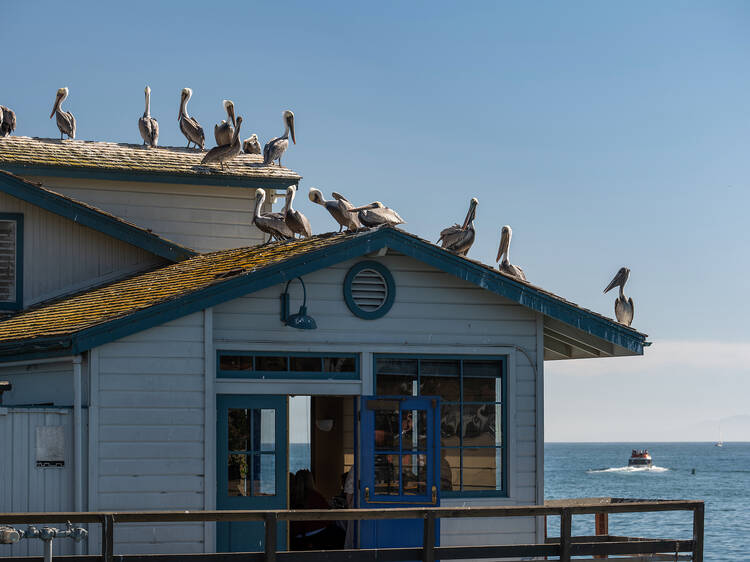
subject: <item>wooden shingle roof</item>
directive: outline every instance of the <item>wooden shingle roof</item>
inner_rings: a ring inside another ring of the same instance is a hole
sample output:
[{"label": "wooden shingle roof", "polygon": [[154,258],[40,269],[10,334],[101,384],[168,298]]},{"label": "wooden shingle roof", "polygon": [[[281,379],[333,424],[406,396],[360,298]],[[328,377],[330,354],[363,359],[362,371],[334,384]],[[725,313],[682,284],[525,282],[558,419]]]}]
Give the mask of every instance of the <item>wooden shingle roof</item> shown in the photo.
[{"label": "wooden shingle roof", "polygon": [[78,353],[131,334],[350,259],[388,248],[424,262],[558,321],[620,347],[629,354],[642,354],[646,335],[537,287],[508,276],[489,266],[451,253],[425,240],[390,226],[347,233],[332,233],[252,247],[226,250],[196,256],[184,261],[22,312],[0,323],[0,362],[25,354],[46,356]]},{"label": "wooden shingle roof", "polygon": [[206,153],[200,150],[175,147],[163,147],[153,148],[133,144],[9,136],[0,139],[0,168],[21,175],[69,175],[73,177],[87,175],[101,179],[109,177],[122,180],[139,180],[149,178],[155,181],[186,179],[191,183],[238,185],[282,188],[299,182],[302,176],[285,167],[263,165],[261,155],[241,154],[224,165],[224,171],[217,165],[202,165],[201,161]]}]

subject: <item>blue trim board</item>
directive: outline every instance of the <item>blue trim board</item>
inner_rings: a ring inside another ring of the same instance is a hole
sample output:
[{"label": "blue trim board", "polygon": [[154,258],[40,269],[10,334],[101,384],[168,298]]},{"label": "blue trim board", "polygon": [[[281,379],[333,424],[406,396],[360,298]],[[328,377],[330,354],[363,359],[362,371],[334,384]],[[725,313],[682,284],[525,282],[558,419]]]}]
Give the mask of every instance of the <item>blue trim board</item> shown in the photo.
[{"label": "blue trim board", "polygon": [[15,302],[0,302],[0,310],[8,310],[15,311],[23,308],[24,260],[24,216],[20,213],[0,213],[0,220],[16,222],[16,242],[15,255],[16,259],[15,268],[16,278],[15,282],[16,286]]},{"label": "blue trim board", "polygon": [[51,212],[145,250],[174,262],[182,261],[198,254],[195,251],[159,237],[147,231],[132,225],[112,215],[95,210],[95,209],[59,194],[54,193],[13,175],[0,171],[0,190],[12,196]]},{"label": "blue trim board", "polygon": [[32,166],[2,163],[2,170],[21,176],[63,177],[115,181],[165,183],[195,185],[207,185],[248,188],[253,189],[259,188],[284,190],[291,185],[298,185],[301,177],[293,178],[260,177],[254,178],[207,173],[203,174],[188,174],[182,175],[159,172],[135,172],[96,168],[59,167],[45,166]]},{"label": "blue trim board", "polygon": [[[71,346],[65,352],[76,354],[121,338],[187,315],[333,265],[377,251],[386,246],[401,253],[516,302],[528,308],[557,319],[581,330],[638,354],[643,354],[645,335],[555,297],[536,288],[511,279],[487,267],[467,260],[393,228],[382,228],[343,238],[340,243],[304,253],[245,275],[241,275],[213,284],[188,294],[72,334]],[[12,361],[11,357],[25,357],[24,350],[39,351],[38,339],[27,342],[10,342],[0,345],[0,356],[8,353],[0,361]]]}]

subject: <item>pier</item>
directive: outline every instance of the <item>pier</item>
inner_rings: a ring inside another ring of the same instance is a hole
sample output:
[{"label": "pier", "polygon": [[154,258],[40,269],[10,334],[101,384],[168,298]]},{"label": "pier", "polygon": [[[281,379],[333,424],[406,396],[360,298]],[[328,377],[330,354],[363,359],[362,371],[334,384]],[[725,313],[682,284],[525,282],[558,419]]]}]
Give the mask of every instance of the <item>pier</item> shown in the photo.
[{"label": "pier", "polygon": [[[474,560],[536,558],[569,561],[573,558],[587,560],[607,558],[611,560],[658,559],[703,561],[704,503],[700,501],[632,500],[613,498],[590,498],[582,500],[554,500],[541,505],[484,507],[456,507],[372,509],[236,511],[232,510],[202,511],[0,513],[0,527],[17,527],[32,524],[36,526],[67,523],[100,525],[100,554],[57,556],[60,562],[278,562],[292,561],[307,562],[424,561],[470,559]],[[254,552],[176,554],[118,554],[115,550],[117,525],[128,523],[215,522],[246,521],[262,522],[265,530],[264,551]],[[375,520],[420,519],[424,521],[422,546],[406,548],[352,549],[321,551],[277,551],[278,522],[332,520]],[[548,537],[543,544],[525,544],[450,546],[436,546],[436,526],[441,519],[464,518],[509,518],[514,517],[560,517],[560,537]],[[609,533],[606,523],[608,514],[663,512],[688,511],[693,513],[693,539],[627,537]],[[572,536],[572,518],[587,515],[596,517],[597,534],[589,536]],[[38,562],[42,556],[0,557],[1,562]]]}]

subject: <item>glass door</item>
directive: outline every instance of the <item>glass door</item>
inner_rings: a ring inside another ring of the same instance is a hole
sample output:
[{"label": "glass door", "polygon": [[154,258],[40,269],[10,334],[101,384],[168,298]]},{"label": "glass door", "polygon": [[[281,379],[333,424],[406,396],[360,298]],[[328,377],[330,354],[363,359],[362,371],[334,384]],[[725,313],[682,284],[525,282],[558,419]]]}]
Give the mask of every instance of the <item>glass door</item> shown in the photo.
[{"label": "glass door", "polygon": [[[287,509],[287,396],[217,395],[217,509],[250,510]],[[243,552],[264,550],[264,535],[263,522],[218,522],[217,527],[217,552]],[[286,547],[286,523],[280,523],[277,532],[279,550]]]},{"label": "glass door", "polygon": [[[429,397],[362,397],[361,420],[361,457],[360,508],[386,508],[439,506],[439,464],[438,399]],[[423,538],[423,523],[421,519],[398,520],[362,521],[359,545],[363,548],[377,548],[420,546]]]}]

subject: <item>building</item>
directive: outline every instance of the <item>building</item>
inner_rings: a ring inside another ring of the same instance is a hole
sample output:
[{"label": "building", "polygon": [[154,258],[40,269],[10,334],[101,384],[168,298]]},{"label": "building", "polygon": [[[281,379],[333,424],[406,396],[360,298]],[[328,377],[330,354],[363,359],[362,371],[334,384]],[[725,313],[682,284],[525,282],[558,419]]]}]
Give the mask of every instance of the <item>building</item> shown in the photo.
[{"label": "building", "polygon": [[[224,172],[201,168],[197,151],[9,136],[0,143],[0,191],[0,227],[5,234],[3,292],[8,317],[0,323],[0,378],[13,386],[1,396],[0,434],[11,453],[0,460],[5,482],[0,485],[0,512],[57,510],[242,509],[285,509],[289,501],[289,396],[310,396],[310,464],[320,490],[329,497],[339,489],[342,473],[353,469],[358,485],[356,500],[359,506],[438,505],[521,505],[543,503],[543,361],[641,355],[647,336],[476,261],[459,257],[404,231],[389,227],[261,245],[261,233],[250,227],[254,189],[261,187],[274,194],[301,179],[286,168],[263,167],[255,156],[243,155]],[[204,552],[258,549],[262,537],[251,524],[130,525],[117,533],[117,553]],[[443,520],[440,526],[441,545],[543,542],[542,522],[530,518],[498,521]],[[361,546],[404,544],[387,524],[363,524],[357,535]]]}]

